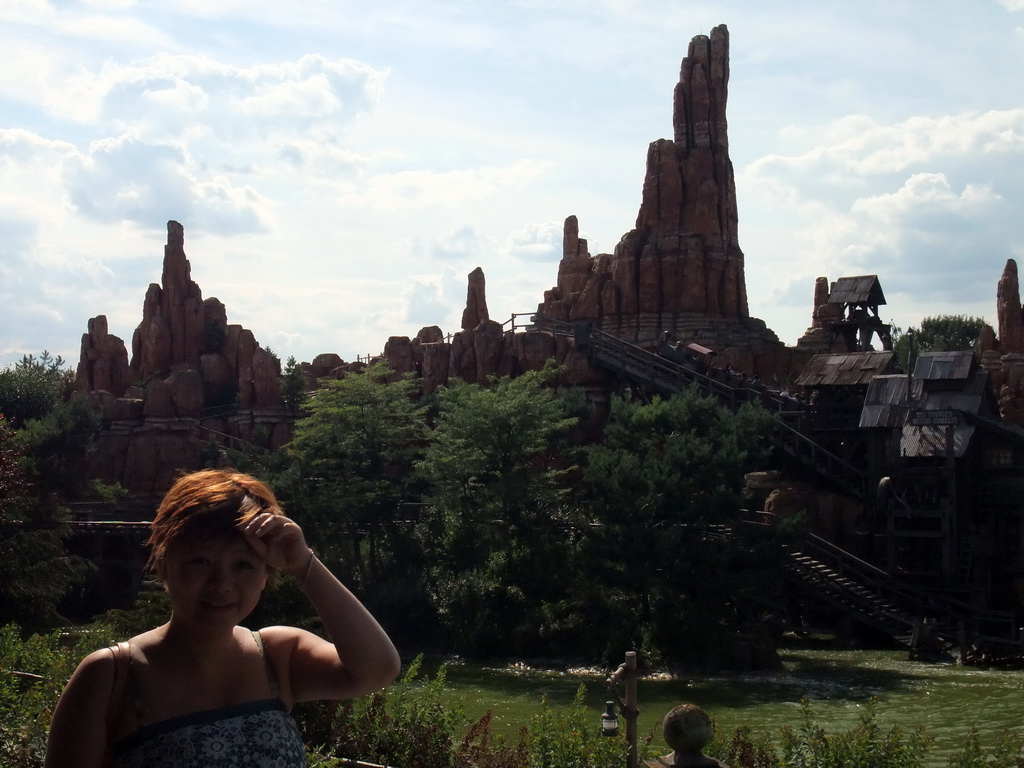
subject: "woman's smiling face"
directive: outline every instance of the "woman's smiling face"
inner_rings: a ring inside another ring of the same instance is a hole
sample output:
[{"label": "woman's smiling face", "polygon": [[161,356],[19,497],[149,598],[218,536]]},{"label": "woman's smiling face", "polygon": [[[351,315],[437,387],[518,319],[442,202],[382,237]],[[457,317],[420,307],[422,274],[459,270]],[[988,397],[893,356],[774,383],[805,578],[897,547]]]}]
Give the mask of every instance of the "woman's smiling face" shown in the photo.
[{"label": "woman's smiling face", "polygon": [[171,544],[157,571],[170,597],[175,618],[189,620],[202,626],[229,623],[233,626],[244,619],[256,606],[268,579],[267,563],[249,546],[242,533],[225,536],[203,537],[186,535]]}]

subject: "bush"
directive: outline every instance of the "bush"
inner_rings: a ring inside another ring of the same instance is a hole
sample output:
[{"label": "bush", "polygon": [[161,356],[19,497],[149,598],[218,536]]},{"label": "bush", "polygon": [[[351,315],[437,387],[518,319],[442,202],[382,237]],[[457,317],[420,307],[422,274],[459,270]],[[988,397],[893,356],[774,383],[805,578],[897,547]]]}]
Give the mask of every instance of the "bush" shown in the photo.
[{"label": "bush", "polygon": [[110,644],[110,636],[105,632],[95,632],[74,640],[61,634],[35,635],[23,639],[17,626],[9,624],[0,628],[0,765],[4,768],[35,768],[43,765],[48,731],[53,710],[65,683],[81,658],[97,648]]},{"label": "bush", "polygon": [[919,727],[907,733],[897,725],[884,732],[877,723],[878,699],[870,699],[858,725],[846,732],[830,733],[816,720],[809,700],[804,698],[801,703],[801,724],[796,728],[787,726],[780,731],[778,741],[774,743],[767,733],[752,734],[748,728],[737,728],[728,739],[715,735],[706,751],[735,768],[922,768],[933,740]]},{"label": "bush", "polygon": [[977,729],[973,727],[964,739],[961,750],[950,757],[949,768],[1024,768],[1024,738],[1014,732],[1002,732],[997,738],[994,747],[987,749],[981,745]]},{"label": "bush", "polygon": [[[381,692],[349,702],[323,702],[296,706],[296,716],[304,735],[311,768],[344,768],[352,759],[405,768],[623,768],[627,747],[624,737],[607,738],[600,735],[596,716],[585,707],[583,686],[567,710],[554,709],[544,698],[540,712],[512,738],[491,732],[491,712],[471,723],[460,705],[444,704],[445,672],[443,667],[432,680],[418,680],[422,659],[415,659],[398,683]],[[830,733],[816,719],[809,701],[802,701],[800,725],[781,729],[776,737],[742,727],[727,735],[716,734],[704,752],[736,768],[924,768],[933,739],[918,728],[908,732],[896,727],[884,731],[876,721],[877,699],[869,701],[859,724],[846,732]],[[112,644],[112,629],[102,626],[76,637],[58,633],[23,637],[16,625],[0,626],[0,768],[40,768],[43,764],[49,721],[61,690],[80,659],[95,649]],[[945,761],[929,760],[928,765],[948,764],[949,768],[1024,768],[1024,738],[1010,731],[998,735],[990,748],[982,745],[976,728],[966,734],[961,749]],[[640,761],[651,758],[650,739],[640,746]]]},{"label": "bush", "polygon": [[623,735],[610,738],[601,735],[595,725],[596,719],[583,704],[586,687],[580,686],[570,709],[564,713],[553,710],[544,696],[541,714],[532,716],[528,744],[528,765],[532,768],[620,768],[625,765],[628,746]]},{"label": "bush", "polygon": [[625,764],[626,744],[624,737],[608,738],[599,735],[595,717],[583,704],[585,689],[581,686],[569,711],[556,711],[544,698],[541,712],[513,739],[492,733],[490,712],[475,722],[468,722],[461,705],[449,706],[442,702],[445,678],[443,667],[432,680],[417,682],[422,659],[417,658],[398,682],[390,688],[354,702],[322,703],[303,706],[297,715],[307,743],[318,746],[310,751],[311,768],[339,768],[352,759],[408,768],[620,768]]}]

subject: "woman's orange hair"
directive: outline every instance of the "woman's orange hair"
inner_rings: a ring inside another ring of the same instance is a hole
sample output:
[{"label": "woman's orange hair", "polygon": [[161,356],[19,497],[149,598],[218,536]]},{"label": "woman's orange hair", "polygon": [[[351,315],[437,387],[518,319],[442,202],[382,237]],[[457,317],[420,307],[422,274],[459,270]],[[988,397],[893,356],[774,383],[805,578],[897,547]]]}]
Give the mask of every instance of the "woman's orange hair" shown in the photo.
[{"label": "woman's orange hair", "polygon": [[264,483],[249,475],[218,469],[209,469],[186,474],[179,478],[166,493],[151,523],[151,532],[145,543],[151,549],[147,567],[154,570],[164,557],[169,546],[183,536],[196,534],[213,536],[239,534],[238,526],[261,513],[283,514],[272,490]]}]

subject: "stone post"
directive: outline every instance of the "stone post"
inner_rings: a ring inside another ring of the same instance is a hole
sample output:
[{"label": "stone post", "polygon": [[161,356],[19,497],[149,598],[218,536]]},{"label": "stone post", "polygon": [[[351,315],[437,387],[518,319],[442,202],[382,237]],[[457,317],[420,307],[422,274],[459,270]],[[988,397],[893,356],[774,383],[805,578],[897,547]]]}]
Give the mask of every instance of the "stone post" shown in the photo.
[{"label": "stone post", "polygon": [[714,729],[712,720],[706,712],[694,704],[682,704],[675,707],[666,714],[662,721],[663,739],[674,751],[666,756],[645,761],[647,768],[666,768],[670,765],[691,768],[730,768],[726,764],[714,758],[705,756],[701,751],[711,739]]}]

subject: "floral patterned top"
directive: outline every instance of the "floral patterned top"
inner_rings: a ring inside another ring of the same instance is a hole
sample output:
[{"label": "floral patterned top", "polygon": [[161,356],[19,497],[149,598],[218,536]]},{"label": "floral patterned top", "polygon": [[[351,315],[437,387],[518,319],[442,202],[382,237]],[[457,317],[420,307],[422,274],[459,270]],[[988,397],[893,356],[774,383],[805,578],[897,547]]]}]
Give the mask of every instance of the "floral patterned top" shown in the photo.
[{"label": "floral patterned top", "polygon": [[117,744],[115,754],[115,765],[120,768],[306,768],[307,764],[303,743],[296,723],[278,698],[246,703],[178,717],[144,726]]},{"label": "floral patterned top", "polygon": [[[263,658],[272,698],[230,705],[221,708],[192,713],[144,725],[115,744],[114,761],[116,768],[307,768],[305,749],[298,727],[279,696],[277,680],[267,659],[259,632],[252,632],[253,638]],[[117,657],[127,661],[129,690],[138,722],[145,723],[144,704],[131,669],[131,654],[128,644],[121,644]]]}]

